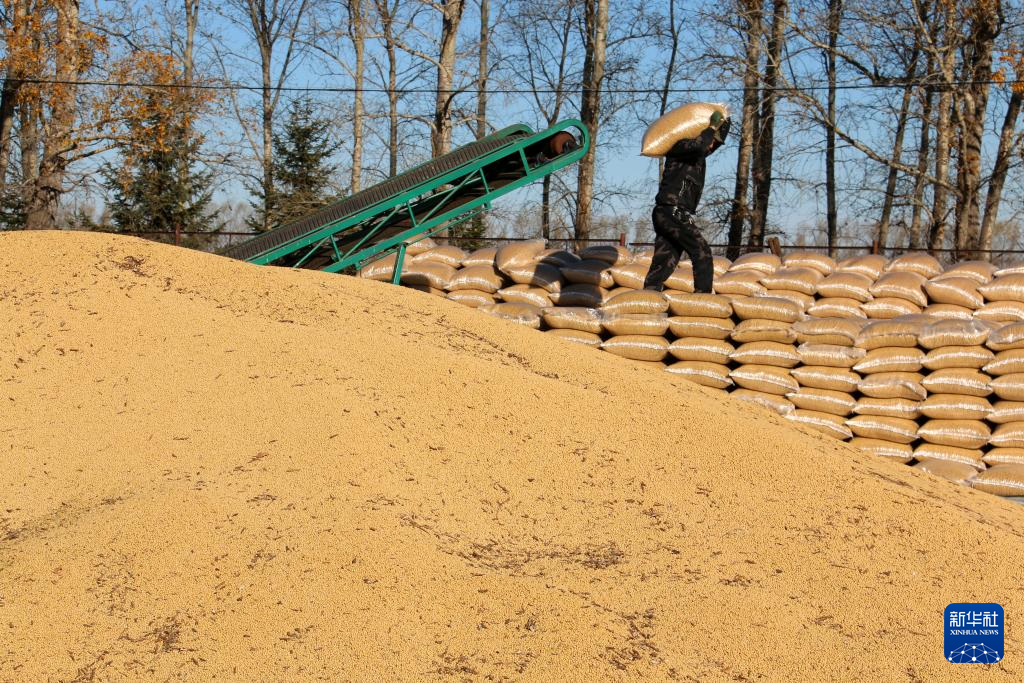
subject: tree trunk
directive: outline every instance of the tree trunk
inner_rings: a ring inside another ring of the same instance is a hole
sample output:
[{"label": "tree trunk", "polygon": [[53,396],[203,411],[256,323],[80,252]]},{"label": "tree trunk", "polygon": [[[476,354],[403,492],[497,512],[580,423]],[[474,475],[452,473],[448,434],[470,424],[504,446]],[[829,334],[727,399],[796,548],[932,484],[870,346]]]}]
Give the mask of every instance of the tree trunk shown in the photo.
[{"label": "tree trunk", "polygon": [[758,97],[759,68],[763,27],[762,0],[744,0],[746,7],[745,17],[747,22],[746,47],[743,86],[742,118],[737,156],[737,166],[733,202],[730,213],[730,221],[727,258],[734,259],[739,256],[742,243],[745,224],[749,218],[749,205],[748,198],[751,160],[755,134],[759,126]]},{"label": "tree trunk", "polygon": [[[902,98],[894,139],[892,159],[896,163],[901,163],[905,133],[909,116],[910,108],[913,98],[914,83],[917,73],[917,62],[919,55],[919,39],[916,38],[907,73],[907,81]],[[891,219],[891,215],[894,203],[898,176],[898,172],[896,166],[890,166],[888,174],[881,216],[878,224],[877,241],[884,253],[887,246]],[[923,129],[928,124],[922,122]]]},{"label": "tree trunk", "polygon": [[39,172],[40,125],[37,104],[32,101],[27,101],[20,107],[19,118],[19,148],[21,160],[21,176],[23,199],[26,205],[30,202],[32,191]]},{"label": "tree trunk", "polygon": [[579,162],[575,233],[578,244],[584,246],[590,234],[597,144],[599,130],[601,91],[604,75],[607,41],[608,15],[608,0],[585,0],[585,52],[581,104],[581,120],[591,133],[591,145],[589,151]]},{"label": "tree trunk", "polygon": [[353,113],[352,117],[353,133],[353,144],[350,189],[353,194],[361,190],[362,161],[364,132],[364,119],[363,90],[365,67],[365,41],[366,27],[364,7],[364,0],[349,0],[348,7],[350,16],[349,27],[349,32],[355,54]]},{"label": "tree trunk", "polygon": [[397,44],[394,32],[394,13],[388,4],[388,0],[375,0],[381,25],[388,65],[388,147],[389,177],[397,176],[398,156],[398,102],[397,83],[398,75]]},{"label": "tree trunk", "polygon": [[[938,102],[938,118],[936,123],[934,184],[931,223],[929,234],[929,249],[933,254],[944,246],[950,157],[950,147],[952,140],[952,111],[953,101],[952,84],[956,52],[952,47],[956,34],[956,15],[955,6],[940,3],[939,27],[944,37],[943,52],[939,61],[939,68],[943,83]],[[937,29],[932,35],[940,35]]]},{"label": "tree trunk", "polygon": [[[481,139],[487,135],[487,109],[488,99],[487,94],[489,65],[488,60],[488,54],[490,39],[489,0],[480,0],[480,27],[478,51],[479,51],[477,86],[476,137]],[[477,236],[483,236],[486,229],[484,214],[479,214],[473,218],[473,234]]]},{"label": "tree trunk", "polygon": [[[933,106],[933,88],[929,85],[924,92],[920,119],[921,125],[918,154],[918,159],[912,199],[913,204],[909,238],[910,248],[920,248],[922,244],[921,240],[924,209],[924,195],[926,184],[926,176],[929,163],[930,137],[930,124]],[[933,58],[929,52],[924,74],[931,75],[933,68]]]},{"label": "tree trunk", "polygon": [[[669,48],[669,56],[660,101],[659,116],[664,115],[666,111],[672,83],[675,73],[675,66],[678,54],[680,33],[679,27],[676,22],[676,0],[669,0],[668,5],[669,12],[668,21],[668,27],[670,43]],[[659,179],[663,171],[665,161],[663,157],[658,159],[659,169]]]},{"label": "tree trunk", "polygon": [[759,248],[763,246],[766,229],[771,186],[774,145],[774,124],[777,95],[775,90],[781,68],[781,56],[785,34],[785,26],[788,9],[788,0],[774,0],[772,26],[767,48],[767,57],[759,123],[755,145],[753,167],[754,201],[750,240],[750,246]]},{"label": "tree trunk", "polygon": [[436,83],[437,89],[435,103],[434,120],[431,139],[433,156],[437,157],[447,153],[451,148],[452,125],[451,118],[451,106],[454,99],[453,86],[458,31],[466,0],[441,0],[440,5],[442,12],[442,25]]},{"label": "tree trunk", "polygon": [[273,227],[270,211],[273,204],[274,187],[273,182],[273,107],[271,71],[271,56],[270,49],[261,45],[262,69],[262,96],[261,100],[262,110],[262,169],[263,173],[262,186],[264,204],[261,229],[266,231]]},{"label": "tree trunk", "polygon": [[[1021,137],[1016,134],[1016,123],[1021,111],[1024,92],[1018,89],[1012,93],[1002,126],[998,149],[986,199],[984,218],[980,229],[979,248],[983,250],[991,250],[992,234],[998,215],[1000,201],[1011,158],[1016,155]],[[985,251],[982,255],[987,261],[992,255]]]},{"label": "tree trunk", "polygon": [[826,137],[826,161],[827,241],[830,257],[836,258],[837,230],[836,184],[835,178],[836,122],[836,51],[843,10],[842,0],[829,0],[828,29],[828,49],[826,57],[826,66],[828,83]]}]

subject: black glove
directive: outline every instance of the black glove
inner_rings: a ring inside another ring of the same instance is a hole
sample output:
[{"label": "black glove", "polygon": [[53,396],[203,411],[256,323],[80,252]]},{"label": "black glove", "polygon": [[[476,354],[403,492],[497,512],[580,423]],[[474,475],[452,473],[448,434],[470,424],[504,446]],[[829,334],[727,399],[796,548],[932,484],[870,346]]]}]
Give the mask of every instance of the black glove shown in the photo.
[{"label": "black glove", "polygon": [[714,135],[714,140],[718,145],[722,145],[727,138],[731,125],[731,119],[726,118],[722,124],[718,128]]}]

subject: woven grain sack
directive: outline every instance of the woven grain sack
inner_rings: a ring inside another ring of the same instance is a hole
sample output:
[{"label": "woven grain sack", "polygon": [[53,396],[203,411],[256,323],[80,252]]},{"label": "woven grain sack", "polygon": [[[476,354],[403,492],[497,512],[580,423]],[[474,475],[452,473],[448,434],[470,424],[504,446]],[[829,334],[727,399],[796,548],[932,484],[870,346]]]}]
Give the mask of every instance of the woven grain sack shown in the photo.
[{"label": "woven grain sack", "polygon": [[558,249],[546,249],[539,254],[535,260],[536,262],[549,264],[559,268],[573,264],[581,260],[579,256],[569,251]]},{"label": "woven grain sack", "polygon": [[968,396],[985,397],[992,395],[991,378],[987,375],[974,369],[960,368],[949,368],[932,372],[922,380],[922,385],[930,394],[956,394]]},{"label": "woven grain sack", "polygon": [[727,318],[731,317],[733,310],[732,305],[726,297],[714,294],[698,293],[688,293],[668,291],[663,293],[667,299],[672,313],[677,316],[694,317],[704,317]]},{"label": "woven grain sack", "polygon": [[985,453],[983,457],[984,463],[990,467],[1000,465],[1012,464],[1017,465],[1024,465],[1024,448],[993,448]]},{"label": "woven grain sack", "polygon": [[1016,497],[1024,496],[1024,465],[998,465],[976,475],[971,484],[975,489],[999,496]]},{"label": "woven grain sack", "polygon": [[838,297],[819,298],[806,311],[809,316],[820,318],[866,318],[866,314],[863,312],[861,302],[853,299]]},{"label": "woven grain sack", "polygon": [[1016,273],[997,277],[989,283],[979,286],[978,290],[987,301],[1024,301],[1024,273]]},{"label": "woven grain sack", "polygon": [[906,444],[898,444],[883,440],[860,437],[855,437],[848,443],[852,446],[873,455],[901,463],[906,464],[913,460],[913,451],[912,447]]},{"label": "woven grain sack", "polygon": [[649,264],[637,263],[626,264],[613,266],[610,270],[615,284],[619,286],[639,290],[643,289],[644,283],[649,270]]},{"label": "woven grain sack", "polygon": [[919,314],[923,311],[921,307],[905,299],[890,297],[884,297],[867,302],[862,305],[862,309],[869,319],[882,320],[886,320],[904,316]]},{"label": "woven grain sack", "polygon": [[873,297],[869,291],[873,281],[868,277],[860,273],[842,272],[836,272],[826,277],[817,284],[817,294],[824,298],[837,298],[852,299],[861,303],[870,301]]},{"label": "woven grain sack", "polygon": [[935,303],[957,305],[973,310],[981,307],[984,303],[983,297],[978,290],[979,283],[973,279],[961,277],[940,277],[925,284],[925,290],[930,300]]},{"label": "woven grain sack", "polygon": [[496,301],[494,294],[479,290],[465,289],[461,289],[447,293],[446,298],[453,301],[469,307],[476,308],[482,305],[495,303]]},{"label": "woven grain sack", "polygon": [[632,254],[626,247],[619,245],[594,245],[584,248],[579,253],[580,260],[600,260],[611,266],[630,263],[633,258]]},{"label": "woven grain sack", "polygon": [[844,418],[835,415],[809,410],[797,409],[784,416],[789,420],[816,430],[839,440],[848,440],[854,435],[844,422]]},{"label": "woven grain sack", "polygon": [[994,351],[998,352],[1007,350],[1024,348],[1024,323],[1010,323],[993,331],[989,336],[987,342],[987,346]]},{"label": "woven grain sack", "polygon": [[1000,277],[1012,274],[1024,274],[1024,262],[1016,262],[1000,268],[994,272],[994,277]]},{"label": "woven grain sack", "polygon": [[920,415],[920,401],[905,399],[884,399],[865,397],[860,397],[852,411],[858,415],[868,415],[899,418],[910,420],[916,420]]},{"label": "woven grain sack", "polygon": [[857,273],[865,276],[873,282],[879,278],[887,265],[887,260],[884,256],[878,255],[864,255],[845,259],[837,264],[837,272]]},{"label": "woven grain sack", "polygon": [[654,247],[645,247],[638,250],[634,253],[632,263],[645,265],[649,267],[653,260],[654,251]]},{"label": "woven grain sack", "polygon": [[927,280],[943,272],[943,268],[936,258],[926,253],[909,253],[900,256],[892,260],[886,268],[886,272],[905,272],[915,274],[921,276]]},{"label": "woven grain sack", "polygon": [[575,329],[563,328],[565,329],[553,329],[547,330],[547,333],[565,340],[571,342],[596,349],[600,348],[602,341],[599,335]]},{"label": "woven grain sack", "polygon": [[431,261],[442,263],[450,266],[454,268],[458,268],[462,266],[467,254],[463,249],[453,245],[444,245],[435,247],[417,255],[412,258],[412,262]]},{"label": "woven grain sack", "polygon": [[756,252],[751,252],[740,256],[733,262],[729,268],[729,272],[735,272],[745,270],[756,270],[765,274],[769,274],[773,273],[781,267],[781,259],[773,254]]},{"label": "woven grain sack", "polygon": [[792,302],[796,304],[802,313],[806,311],[810,306],[814,304],[815,300],[813,296],[796,291],[790,290],[769,290],[764,296],[770,296],[776,298],[784,299]]},{"label": "woven grain sack", "polygon": [[749,389],[782,396],[797,391],[799,387],[798,383],[790,374],[789,370],[781,367],[762,365],[744,365],[732,370],[730,376],[736,385]]},{"label": "woven grain sack", "polygon": [[984,366],[984,371],[988,374],[994,376],[1000,376],[1009,374],[1024,373],[1024,349],[1012,349],[996,353],[992,360]]},{"label": "woven grain sack", "polygon": [[796,366],[800,361],[795,347],[790,344],[783,344],[775,342],[764,341],[745,343],[738,347],[731,355],[731,360],[739,364],[748,365],[767,365],[788,368]]},{"label": "woven grain sack", "polygon": [[928,305],[928,298],[924,291],[924,287],[927,282],[922,276],[911,272],[889,272],[880,277],[870,288],[870,292],[875,299],[886,298],[896,298],[911,302],[920,308]]},{"label": "woven grain sack", "polygon": [[749,319],[768,319],[791,323],[799,319],[802,315],[802,310],[794,303],[785,299],[766,296],[762,297],[744,297],[733,300],[732,307],[737,317],[742,320]]},{"label": "woven grain sack", "polygon": [[786,415],[790,413],[795,409],[793,404],[784,397],[772,394],[746,389],[738,389],[730,393],[731,397],[761,406],[771,411],[781,415]]},{"label": "woven grain sack", "polygon": [[792,252],[784,256],[782,260],[783,264],[786,268],[810,268],[815,270],[824,275],[829,275],[836,269],[836,262],[830,257],[824,254],[804,251],[805,252]]},{"label": "woven grain sack", "polygon": [[853,366],[853,370],[863,375],[892,372],[918,372],[921,368],[925,354],[921,349],[910,347],[886,347],[868,351],[863,359]]},{"label": "woven grain sack", "polygon": [[995,378],[990,381],[989,385],[993,392],[1001,399],[1015,401],[1024,401],[1024,373],[1016,373],[1000,376]]},{"label": "woven grain sack", "polygon": [[648,361],[661,361],[668,355],[669,343],[664,337],[641,335],[622,335],[610,338],[602,343],[601,348],[615,355],[633,360]]},{"label": "woven grain sack", "polygon": [[475,290],[494,293],[505,286],[505,280],[502,274],[490,265],[479,265],[461,268],[455,272],[450,279],[448,287],[448,291],[469,290]]},{"label": "woven grain sack", "polygon": [[978,449],[971,449],[925,443],[918,446],[914,452],[915,459],[921,462],[932,461],[940,461],[957,463],[969,466],[979,471],[985,469],[985,465],[982,459],[982,451]]},{"label": "woven grain sack", "polygon": [[597,308],[601,306],[607,298],[608,290],[596,286],[575,284],[563,286],[560,291],[551,293],[550,297],[555,305],[560,306]]},{"label": "woven grain sack", "polygon": [[575,284],[584,284],[606,288],[614,287],[614,279],[610,271],[610,267],[606,262],[594,259],[589,259],[563,267],[560,272],[567,282]]},{"label": "woven grain sack", "polygon": [[991,332],[991,327],[984,322],[973,320],[968,321],[954,320],[939,320],[922,327],[918,340],[919,345],[929,350],[942,347],[956,346],[960,347],[969,346],[979,346],[985,343]]},{"label": "woven grain sack", "polygon": [[733,381],[730,377],[730,369],[725,365],[696,361],[680,361],[668,366],[666,370],[674,375],[678,376],[700,385],[718,389],[725,389],[734,385]]},{"label": "woven grain sack", "polygon": [[507,274],[510,268],[534,263],[539,255],[545,250],[545,242],[541,239],[509,243],[498,248],[495,257],[495,266],[501,271]]},{"label": "woven grain sack", "polygon": [[1024,422],[1008,422],[997,426],[992,433],[989,444],[996,447],[1005,448],[1024,448]]},{"label": "woven grain sack", "polygon": [[793,328],[800,343],[825,344],[847,346],[853,346],[865,325],[864,320],[844,318],[809,318],[794,323]]},{"label": "woven grain sack", "polygon": [[634,314],[614,313],[602,310],[602,323],[605,330],[613,336],[654,336],[663,337],[668,330],[669,324],[668,317],[663,314]]},{"label": "woven grain sack", "polygon": [[849,393],[802,387],[797,391],[786,395],[789,401],[798,408],[831,414],[844,417],[849,415],[853,410],[857,402]]},{"label": "woven grain sack", "polygon": [[928,459],[913,465],[913,468],[961,485],[970,486],[972,481],[978,474],[977,469],[969,465],[942,460]]},{"label": "woven grain sack", "polygon": [[800,292],[807,295],[814,295],[817,291],[817,284],[824,279],[824,275],[816,269],[792,267],[778,269],[774,273],[767,275],[761,280],[761,284],[769,290],[783,290]]},{"label": "woven grain sack", "polygon": [[799,366],[791,370],[791,374],[798,382],[800,386],[852,393],[857,390],[861,379],[859,375],[843,368],[820,366]]},{"label": "woven grain sack", "polygon": [[717,294],[728,295],[754,296],[764,294],[767,290],[765,286],[760,283],[761,279],[765,277],[764,273],[758,270],[751,269],[728,273],[714,280],[713,289]]},{"label": "woven grain sack", "polygon": [[736,343],[742,343],[766,341],[788,344],[796,343],[796,334],[789,323],[772,320],[750,319],[741,321],[734,329],[730,337]]},{"label": "woven grain sack", "polygon": [[873,321],[862,327],[855,343],[857,347],[867,350],[884,347],[912,347],[917,345],[917,339],[925,324],[932,322],[930,318],[919,316],[910,316],[889,320]]},{"label": "woven grain sack", "polygon": [[998,424],[1003,424],[1013,422],[1024,422],[1024,402],[1018,401],[997,400],[993,405],[991,411],[986,419],[991,423]]},{"label": "woven grain sack", "polygon": [[670,354],[678,360],[707,362],[725,365],[729,363],[730,356],[734,349],[733,345],[723,340],[710,339],[695,337],[687,337],[674,340],[669,347]]},{"label": "woven grain sack", "polygon": [[602,307],[603,311],[610,314],[656,314],[665,313],[668,309],[669,303],[666,297],[660,292],[638,290],[640,291],[630,291],[609,297]]},{"label": "woven grain sack", "polygon": [[603,330],[601,313],[596,309],[589,307],[559,307],[545,308],[542,312],[543,320],[548,327],[555,329],[570,329],[598,335]]},{"label": "woven grain sack", "polygon": [[435,296],[445,298],[447,295],[446,290],[433,287],[427,284],[405,284],[404,286],[408,288]]},{"label": "woven grain sack", "polygon": [[988,418],[994,408],[986,398],[982,397],[959,394],[950,394],[936,393],[928,396],[920,405],[920,411],[925,417],[936,419],[955,419],[982,420]]},{"label": "woven grain sack", "polygon": [[438,243],[428,236],[427,238],[408,244],[406,251],[406,256],[411,258],[437,247]]},{"label": "woven grain sack", "polygon": [[929,443],[972,449],[980,448],[988,442],[991,436],[991,431],[988,425],[983,422],[974,420],[939,420],[933,419],[926,422],[918,428],[918,436]]},{"label": "woven grain sack", "polygon": [[715,114],[727,120],[729,116],[727,108],[724,104],[701,102],[683,105],[667,112],[650,124],[643,137],[641,151],[642,156],[655,157],[665,156],[674,145],[680,141],[697,139],[706,129],[712,126],[711,119]]},{"label": "woven grain sack", "polygon": [[713,256],[712,263],[713,261],[713,271],[716,278],[721,276],[728,272],[731,267],[733,262],[728,258],[721,256]]},{"label": "woven grain sack", "polygon": [[550,292],[560,291],[562,284],[562,276],[559,268],[545,263],[532,263],[521,265],[511,265],[502,270],[512,281],[518,284],[531,285],[542,288]]},{"label": "woven grain sack", "polygon": [[397,254],[389,254],[389,255],[370,263],[359,270],[358,273],[359,277],[372,280],[390,282],[392,278],[397,258]]},{"label": "woven grain sack", "polygon": [[664,283],[666,290],[688,293],[694,292],[692,265],[689,263],[680,263]]},{"label": "woven grain sack", "polygon": [[1003,323],[1024,322],[1024,302],[1014,301],[1000,301],[996,302],[991,302],[974,311],[974,317],[979,320],[994,323]]},{"label": "woven grain sack", "polygon": [[961,306],[949,304],[931,304],[922,310],[922,314],[941,319],[964,320],[970,320],[974,318],[974,313],[971,309]]},{"label": "woven grain sack", "polygon": [[805,365],[834,367],[841,368],[850,368],[866,356],[866,351],[848,346],[805,342],[799,345],[797,349],[801,364]]},{"label": "woven grain sack", "polygon": [[418,285],[446,291],[457,271],[451,266],[433,261],[423,261],[405,264],[401,276],[401,283],[410,286]]},{"label": "woven grain sack", "polygon": [[932,278],[936,280],[940,278],[953,277],[960,277],[972,279],[979,284],[985,284],[991,281],[995,277],[997,269],[994,265],[986,261],[962,261],[952,266],[942,273]]},{"label": "woven grain sack", "polygon": [[497,248],[493,247],[488,247],[475,250],[466,256],[463,260],[462,264],[464,268],[479,266],[494,266]]},{"label": "woven grain sack", "polygon": [[721,340],[729,338],[736,324],[729,318],[719,318],[684,316],[674,316],[669,318],[669,329],[675,337],[698,337]]},{"label": "woven grain sack", "polygon": [[892,372],[894,373],[879,373],[867,376],[858,383],[858,390],[867,397],[887,399],[894,399],[898,398],[921,401],[925,399],[927,393],[921,382],[924,377],[919,373]]},{"label": "woven grain sack", "polygon": [[539,329],[541,321],[541,308],[527,304],[511,303],[497,303],[478,306],[477,310],[499,318],[535,329]]},{"label": "woven grain sack", "polygon": [[950,346],[929,350],[923,362],[923,366],[927,369],[932,371],[950,368],[978,369],[984,367],[995,359],[995,354],[990,350],[982,346],[965,347],[959,346]]},{"label": "woven grain sack", "polygon": [[847,425],[854,435],[861,437],[886,440],[896,443],[910,444],[917,439],[918,424],[912,420],[889,417],[869,415],[859,415],[846,421]]}]

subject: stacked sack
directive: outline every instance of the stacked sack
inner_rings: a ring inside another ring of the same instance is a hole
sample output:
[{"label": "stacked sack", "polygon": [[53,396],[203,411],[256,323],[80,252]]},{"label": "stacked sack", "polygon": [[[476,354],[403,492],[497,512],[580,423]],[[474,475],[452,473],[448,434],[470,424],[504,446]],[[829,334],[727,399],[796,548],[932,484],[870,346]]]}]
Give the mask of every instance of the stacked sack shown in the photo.
[{"label": "stacked sack", "polygon": [[[733,261],[715,257],[715,294],[693,294],[691,264],[681,262],[661,293],[641,291],[653,255],[649,250],[635,254],[620,246],[592,246],[577,253],[548,248],[538,240],[469,252],[424,241],[410,246],[400,279],[403,284],[588,347],[598,349],[721,390],[875,454],[1000,495],[1024,495],[1024,267],[998,270],[987,262],[963,262],[944,270],[931,255],[911,254],[889,261],[875,254],[836,261],[820,253],[746,254]],[[390,256],[360,270],[362,277],[391,281],[395,260]]]}]

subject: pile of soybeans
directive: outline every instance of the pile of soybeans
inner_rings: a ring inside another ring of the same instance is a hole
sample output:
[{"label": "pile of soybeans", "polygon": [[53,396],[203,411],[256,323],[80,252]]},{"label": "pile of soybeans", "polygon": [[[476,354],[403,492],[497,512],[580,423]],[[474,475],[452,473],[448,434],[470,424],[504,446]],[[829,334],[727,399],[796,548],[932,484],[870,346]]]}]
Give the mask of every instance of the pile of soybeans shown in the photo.
[{"label": "pile of soybeans", "polygon": [[[724,390],[870,452],[997,495],[1024,496],[1024,266],[999,269],[987,262],[963,262],[946,269],[930,254],[909,254],[890,261],[874,254],[837,262],[825,255],[800,251],[782,257],[754,252],[732,261],[716,257],[715,295],[693,294],[691,266],[685,261],[667,281],[665,294],[641,291],[650,262],[650,253],[633,254],[624,247],[597,246],[574,253],[546,248],[540,240],[467,253],[455,247],[419,244],[403,268],[401,282],[551,334],[661,369],[706,386]],[[360,274],[371,279],[391,279],[393,257],[366,266]]]}]

